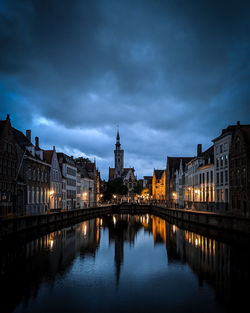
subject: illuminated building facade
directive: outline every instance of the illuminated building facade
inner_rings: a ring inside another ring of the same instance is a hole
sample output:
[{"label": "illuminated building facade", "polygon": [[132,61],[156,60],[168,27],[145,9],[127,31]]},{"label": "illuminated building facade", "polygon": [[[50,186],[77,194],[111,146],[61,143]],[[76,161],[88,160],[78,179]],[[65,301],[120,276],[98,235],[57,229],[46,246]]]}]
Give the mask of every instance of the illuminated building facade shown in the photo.
[{"label": "illuminated building facade", "polygon": [[153,200],[162,201],[166,200],[166,171],[164,170],[158,170],[154,169],[152,183],[152,194]]},{"label": "illuminated building facade", "polygon": [[187,163],[184,174],[185,176],[185,182],[183,190],[184,198],[184,207],[204,211],[208,210],[213,211],[215,210],[214,187],[214,166],[213,159],[214,161],[213,153],[214,149],[213,146],[203,152],[201,144],[198,144],[197,149],[197,156]]},{"label": "illuminated building facade", "polygon": [[[180,163],[182,163],[182,167],[184,167],[187,163],[193,159],[193,157],[169,157],[168,155],[167,159],[166,174],[166,195],[167,205],[171,207],[175,207],[177,203],[177,199],[178,197],[177,193],[176,180],[176,171],[180,169]],[[183,182],[181,182],[182,186]]]},{"label": "illuminated building facade", "polygon": [[43,150],[44,159],[51,165],[50,174],[50,181],[49,200],[49,208],[52,209],[61,209],[62,207],[62,177],[55,147],[54,145],[53,150]]}]

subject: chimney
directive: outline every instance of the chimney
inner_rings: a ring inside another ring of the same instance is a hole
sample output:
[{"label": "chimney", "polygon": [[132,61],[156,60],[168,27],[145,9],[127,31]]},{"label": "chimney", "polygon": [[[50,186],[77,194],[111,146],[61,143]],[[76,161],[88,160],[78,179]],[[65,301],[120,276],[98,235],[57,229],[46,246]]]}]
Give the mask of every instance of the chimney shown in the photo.
[{"label": "chimney", "polygon": [[27,139],[31,142],[31,130],[26,130],[26,135]]},{"label": "chimney", "polygon": [[56,150],[54,145],[53,148],[54,152]]},{"label": "chimney", "polygon": [[35,144],[36,148],[39,148],[39,137],[36,136],[35,139]]},{"label": "chimney", "polygon": [[200,156],[202,152],[202,144],[197,144],[197,156]]},{"label": "chimney", "polygon": [[237,126],[240,126],[240,121],[237,121]]}]

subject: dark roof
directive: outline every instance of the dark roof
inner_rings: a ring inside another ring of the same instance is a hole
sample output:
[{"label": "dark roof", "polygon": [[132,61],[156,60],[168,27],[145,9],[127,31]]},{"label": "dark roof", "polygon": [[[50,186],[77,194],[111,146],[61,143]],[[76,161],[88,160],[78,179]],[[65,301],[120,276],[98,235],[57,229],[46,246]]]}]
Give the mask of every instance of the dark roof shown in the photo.
[{"label": "dark roof", "polygon": [[247,144],[250,144],[250,125],[245,125],[243,126],[244,125],[240,126],[240,129],[243,133],[244,138]]},{"label": "dark roof", "polygon": [[196,157],[167,157],[167,168],[170,172],[174,171],[174,172],[179,169],[180,163],[181,159],[182,160],[183,166],[187,163],[191,161],[191,160],[195,158]]},{"label": "dark roof", "polygon": [[76,166],[73,158],[69,156],[64,153],[60,152],[57,152],[57,155],[59,163],[61,163],[60,160],[62,157],[63,163],[67,163],[73,166]]},{"label": "dark roof", "polygon": [[152,180],[153,176],[144,176],[143,178],[146,180]]},{"label": "dark roof", "polygon": [[43,155],[44,159],[47,163],[51,164],[53,154],[54,150],[43,150]]},{"label": "dark roof", "polygon": [[205,157],[209,157],[213,156],[214,152],[214,145],[212,145],[212,146],[208,148],[208,149],[203,152],[202,152],[200,156]]},{"label": "dark roof", "polygon": [[20,131],[12,127],[13,135],[16,142],[24,151],[27,146],[31,146],[35,147],[34,146],[24,134]]},{"label": "dark roof", "polygon": [[154,170],[154,174],[156,178],[157,179],[161,179],[162,176],[164,172],[164,170]]},{"label": "dark roof", "polygon": [[0,120],[0,135],[3,130],[5,125],[5,123],[7,121],[4,120]]},{"label": "dark roof", "polygon": [[234,132],[235,130],[240,128],[241,130],[245,129],[245,130],[250,128],[250,125],[248,124],[240,124],[239,122],[235,125],[230,125],[225,129],[223,129],[220,135],[211,141],[213,141],[214,142],[220,139],[229,134]]}]

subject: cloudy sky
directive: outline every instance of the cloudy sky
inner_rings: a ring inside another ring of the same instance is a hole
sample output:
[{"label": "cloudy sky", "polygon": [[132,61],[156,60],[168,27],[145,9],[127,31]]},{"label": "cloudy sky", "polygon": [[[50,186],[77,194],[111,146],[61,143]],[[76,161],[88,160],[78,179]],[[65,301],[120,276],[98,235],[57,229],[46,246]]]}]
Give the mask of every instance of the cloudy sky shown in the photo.
[{"label": "cloudy sky", "polygon": [[117,124],[119,124],[122,146],[125,151],[125,166],[134,166],[138,177],[152,174],[153,168],[165,168],[167,156],[190,156],[196,154],[196,143],[202,143],[204,149],[211,145],[211,140],[219,134],[222,128],[239,120],[243,123],[250,123],[250,1],[211,0],[207,1],[181,0],[67,0],[0,0],[0,113],[3,120],[9,112],[13,126],[21,130],[32,129],[32,138],[40,136],[40,147],[49,149],[53,147],[70,155],[95,157],[103,179],[107,178],[108,168],[114,166],[113,156]]}]

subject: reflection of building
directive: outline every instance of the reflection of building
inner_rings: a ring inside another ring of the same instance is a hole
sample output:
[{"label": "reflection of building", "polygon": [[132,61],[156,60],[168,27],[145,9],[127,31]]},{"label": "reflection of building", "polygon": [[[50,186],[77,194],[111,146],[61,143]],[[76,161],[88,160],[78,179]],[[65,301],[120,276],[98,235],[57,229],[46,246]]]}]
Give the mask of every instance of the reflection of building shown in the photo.
[{"label": "reflection of building", "polygon": [[165,170],[158,170],[154,169],[152,183],[152,196],[154,200],[161,200],[161,201],[166,199],[166,174]]},{"label": "reflection of building", "polygon": [[152,225],[152,232],[154,240],[154,243],[166,243],[166,221],[161,218],[153,216],[151,217]]},{"label": "reflection of building", "polygon": [[225,296],[225,293],[229,293],[231,287],[230,282],[230,275],[232,270],[231,257],[231,251],[230,247],[213,239],[185,230],[186,231],[180,229],[174,225],[167,224],[167,236],[166,245],[169,263],[178,261],[182,263],[187,263],[192,269],[198,277],[200,285],[205,280],[211,284],[216,289],[216,294]]}]

